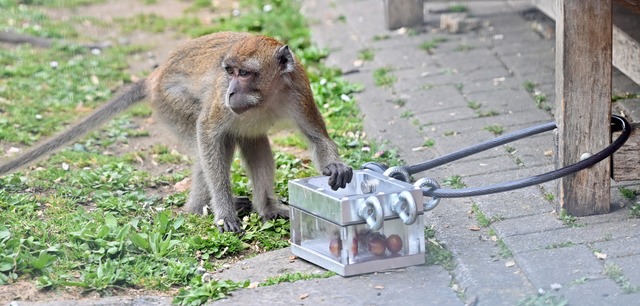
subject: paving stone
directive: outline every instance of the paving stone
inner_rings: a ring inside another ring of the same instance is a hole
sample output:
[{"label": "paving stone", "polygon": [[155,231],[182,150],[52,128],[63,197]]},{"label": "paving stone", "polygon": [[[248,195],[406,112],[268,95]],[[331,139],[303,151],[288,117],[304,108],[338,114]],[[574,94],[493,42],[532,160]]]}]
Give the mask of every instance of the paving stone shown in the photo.
[{"label": "paving stone", "polygon": [[[640,288],[640,265],[637,263],[640,262],[640,255],[636,255],[614,258],[605,262],[608,264],[614,264],[622,269],[622,273],[628,282],[630,286]],[[629,242],[628,240],[625,242]]]},{"label": "paving stone", "polygon": [[[529,240],[519,237],[525,234],[544,233],[554,230],[565,228],[568,228],[558,220],[550,215],[550,216],[542,218],[537,215],[533,215],[529,216],[525,216],[520,218],[512,218],[494,223],[492,226],[496,231],[505,241],[511,237],[514,243],[518,241],[523,241],[523,244],[527,244]],[[520,250],[519,246],[513,248]]]},{"label": "paving stone", "polygon": [[320,279],[290,283],[284,283],[274,286],[246,289],[234,292],[232,298],[217,301],[206,305],[353,305],[463,305],[451,288],[441,285],[450,282],[450,275],[439,266],[417,266],[399,270],[395,272],[381,273],[345,278],[338,276],[325,279]]},{"label": "paving stone", "polygon": [[[585,278],[592,279],[603,279],[602,265],[585,245],[577,245],[571,247],[552,249],[545,249],[531,252],[521,253],[516,253],[515,257],[519,265],[524,271],[535,288],[550,288],[550,285],[556,283],[565,286]],[[571,260],[564,260],[569,258]],[[595,292],[589,293],[594,294]]]},{"label": "paving stone", "polygon": [[[524,253],[535,250],[558,247],[568,244],[576,245],[581,244],[590,244],[607,241],[614,241],[620,239],[624,239],[629,236],[631,231],[638,225],[638,221],[626,221],[615,223],[605,223],[575,227],[560,227],[537,232],[526,233],[526,235],[505,235],[504,239],[506,243],[519,253]],[[493,225],[497,230],[500,225],[500,232],[509,231],[513,232],[513,228],[509,229],[505,229],[505,225],[500,222]],[[553,219],[551,214],[548,218]],[[580,225],[579,219],[576,223]],[[513,224],[508,225],[513,227]],[[505,220],[507,222],[512,220]]]},{"label": "paving stone", "polygon": [[637,303],[639,296],[635,296],[622,293],[619,287],[611,279],[588,279],[584,280],[580,279],[573,283],[569,284],[564,284],[561,289],[553,293],[557,296],[563,296],[569,301],[569,305],[583,305],[587,306],[612,305],[634,305]]},{"label": "paving stone", "polygon": [[640,255],[640,233],[635,232],[635,236],[628,237],[630,236],[618,239],[593,243],[593,249],[598,250],[602,250],[603,253],[607,254],[607,258],[612,258],[625,257],[637,255]]}]

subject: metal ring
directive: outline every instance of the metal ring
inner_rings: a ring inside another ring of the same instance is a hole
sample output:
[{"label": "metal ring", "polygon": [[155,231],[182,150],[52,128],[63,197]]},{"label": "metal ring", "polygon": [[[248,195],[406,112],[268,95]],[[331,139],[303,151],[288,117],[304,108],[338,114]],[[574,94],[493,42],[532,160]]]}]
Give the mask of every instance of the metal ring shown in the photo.
[{"label": "metal ring", "polygon": [[391,167],[384,171],[383,175],[406,182],[410,181],[410,176],[407,170],[403,167],[393,166],[395,167]]},{"label": "metal ring", "polygon": [[[413,197],[410,192],[405,190],[401,192],[398,196],[396,203],[393,203],[392,210],[397,213],[402,220],[405,225],[413,224],[416,220],[417,216],[417,210],[416,203]],[[402,204],[405,203],[408,205],[402,210]]]},{"label": "metal ring", "polygon": [[383,223],[384,219],[384,212],[381,205],[380,201],[374,196],[369,196],[361,206],[359,210],[358,209],[358,214],[361,218],[365,219],[371,230],[376,231],[382,228]]},{"label": "metal ring", "polygon": [[[430,178],[424,177],[415,182],[414,185],[422,190],[424,196],[428,196],[427,192],[430,192],[435,190],[440,189],[440,186],[436,180]],[[433,196],[430,201],[425,201],[423,210],[428,211],[433,209],[440,203],[440,198]],[[430,187],[426,190],[425,187]]]}]

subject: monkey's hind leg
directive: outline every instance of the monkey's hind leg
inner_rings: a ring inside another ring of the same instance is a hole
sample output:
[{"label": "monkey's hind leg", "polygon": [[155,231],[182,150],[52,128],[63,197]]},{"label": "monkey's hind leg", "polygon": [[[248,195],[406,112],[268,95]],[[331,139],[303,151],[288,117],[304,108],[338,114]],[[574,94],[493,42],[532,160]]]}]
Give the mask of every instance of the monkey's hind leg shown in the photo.
[{"label": "monkey's hind leg", "polygon": [[197,214],[203,214],[205,208],[209,210],[209,204],[211,201],[211,193],[205,181],[204,174],[199,162],[196,162],[193,167],[192,174],[192,178],[190,191],[189,198],[183,209],[187,212]]},{"label": "monkey's hind leg", "polygon": [[282,217],[289,218],[289,211],[288,207],[281,205],[275,196],[274,186],[275,170],[275,164],[267,135],[253,138],[240,138],[238,142],[244,163],[248,171],[253,186],[253,204],[255,210],[266,220]]}]

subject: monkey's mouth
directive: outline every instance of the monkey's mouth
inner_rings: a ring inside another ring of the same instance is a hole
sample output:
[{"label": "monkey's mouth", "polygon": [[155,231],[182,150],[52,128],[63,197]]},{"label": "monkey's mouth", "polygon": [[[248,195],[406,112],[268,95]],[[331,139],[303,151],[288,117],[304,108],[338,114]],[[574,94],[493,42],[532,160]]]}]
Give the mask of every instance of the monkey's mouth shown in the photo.
[{"label": "monkey's mouth", "polygon": [[242,105],[236,105],[230,106],[231,109],[235,114],[240,115],[254,107],[253,105],[248,104],[244,104]]}]

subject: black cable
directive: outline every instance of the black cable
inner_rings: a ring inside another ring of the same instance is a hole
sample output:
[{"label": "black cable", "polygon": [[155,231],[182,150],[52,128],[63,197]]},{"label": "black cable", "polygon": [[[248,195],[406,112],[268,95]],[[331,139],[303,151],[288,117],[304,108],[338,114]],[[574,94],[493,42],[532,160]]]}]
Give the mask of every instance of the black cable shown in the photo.
[{"label": "black cable", "polygon": [[548,123],[524,129],[498,137],[472,146],[425,162],[410,166],[407,166],[406,169],[410,174],[414,174],[428,170],[471,155],[520,139],[544,132],[552,130],[556,128],[556,125],[553,121]]},{"label": "black cable", "polygon": [[[554,180],[567,175],[572,174],[592,166],[608,157],[620,148],[629,138],[631,131],[631,125],[627,120],[619,116],[612,116],[612,119],[617,120],[613,125],[613,130],[621,130],[622,134],[611,144],[601,151],[588,158],[574,164],[546,173],[530,177],[483,187],[477,187],[461,189],[432,189],[423,190],[423,195],[438,198],[452,198],[467,197],[491,194],[513,190],[543,183],[549,181]],[[464,149],[451,154],[463,152],[467,155],[454,157],[446,156],[448,160],[455,160],[473,154]],[[538,129],[549,128],[550,123],[522,131],[537,131]],[[489,141],[484,143],[471,147],[474,148],[483,148],[493,142]],[[516,140],[513,135],[523,135],[524,133],[520,132],[516,132],[508,135],[510,139]],[[422,166],[429,163],[423,163],[418,166]],[[501,140],[500,143],[506,143]],[[535,133],[529,135],[537,134]]]}]

